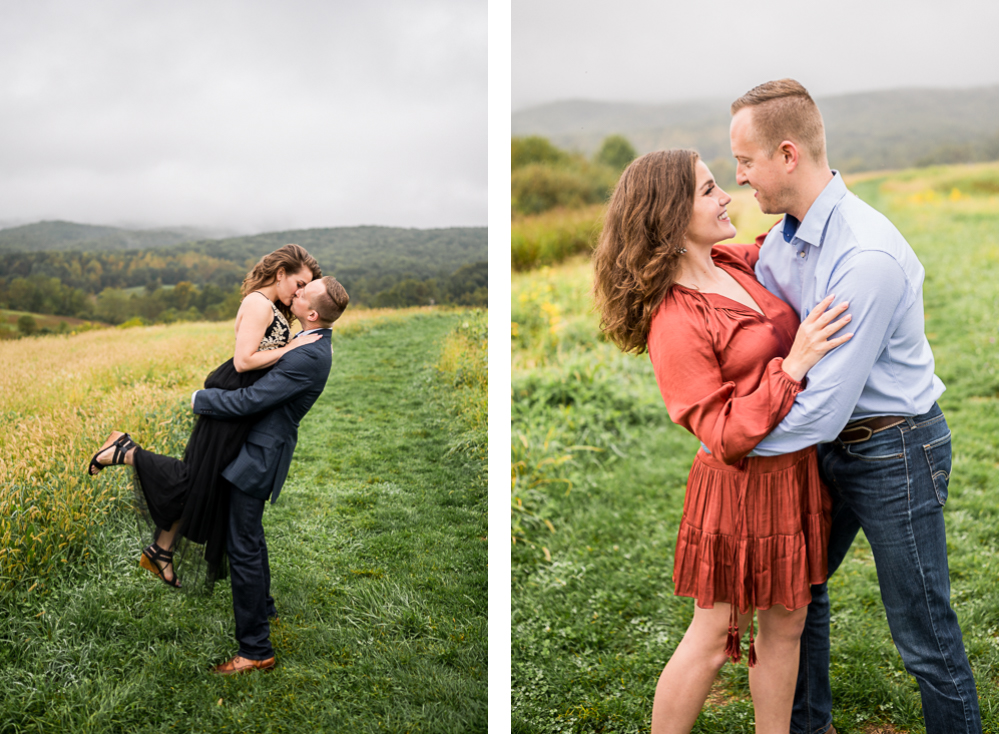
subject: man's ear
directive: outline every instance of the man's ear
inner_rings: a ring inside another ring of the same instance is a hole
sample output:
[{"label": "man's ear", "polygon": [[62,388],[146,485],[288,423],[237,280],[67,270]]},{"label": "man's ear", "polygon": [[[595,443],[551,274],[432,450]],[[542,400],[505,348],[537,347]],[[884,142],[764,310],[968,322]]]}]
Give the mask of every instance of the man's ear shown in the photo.
[{"label": "man's ear", "polygon": [[782,156],[782,160],[786,168],[786,173],[791,173],[797,168],[800,158],[800,152],[797,146],[794,142],[787,140],[783,140],[779,145],[777,150],[778,154]]}]

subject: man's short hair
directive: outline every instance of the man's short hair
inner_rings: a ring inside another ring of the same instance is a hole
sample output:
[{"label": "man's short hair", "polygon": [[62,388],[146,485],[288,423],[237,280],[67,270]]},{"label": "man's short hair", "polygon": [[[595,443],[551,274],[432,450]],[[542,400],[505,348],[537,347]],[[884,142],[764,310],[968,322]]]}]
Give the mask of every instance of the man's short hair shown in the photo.
[{"label": "man's short hair", "polygon": [[310,300],[310,306],[319,316],[320,320],[328,324],[334,323],[341,315],[349,303],[349,297],[343,286],[333,276],[326,276],[321,279],[326,289]]},{"label": "man's short hair", "polygon": [[816,162],[824,161],[826,154],[825,133],[822,115],[807,90],[798,82],[792,79],[783,79],[764,83],[754,88],[731,104],[731,115],[746,107],[753,107],[752,125],[756,141],[769,155],[773,155],[782,141],[789,140],[803,147],[806,153]]}]

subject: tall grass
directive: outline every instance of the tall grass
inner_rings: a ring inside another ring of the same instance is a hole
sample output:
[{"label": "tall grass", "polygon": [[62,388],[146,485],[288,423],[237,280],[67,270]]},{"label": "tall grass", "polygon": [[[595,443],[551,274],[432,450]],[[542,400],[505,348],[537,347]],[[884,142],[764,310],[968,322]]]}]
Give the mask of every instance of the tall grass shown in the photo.
[{"label": "tall grass", "polygon": [[[45,586],[45,577],[63,564],[80,561],[89,555],[88,539],[122,498],[121,486],[103,472],[94,479],[85,474],[88,460],[112,430],[127,430],[144,447],[154,451],[176,450],[191,426],[189,394],[202,383],[207,373],[233,353],[232,323],[182,323],[169,326],[97,330],[71,336],[52,336],[0,342],[0,590],[22,584]],[[359,323],[393,311],[348,311],[336,327],[349,330]]]},{"label": "tall grass", "polygon": [[466,448],[474,451],[479,459],[485,459],[487,447],[488,411],[488,366],[487,357],[488,335],[487,311],[476,309],[465,314],[464,318],[444,340],[436,367],[448,386],[451,406],[463,429],[458,442],[452,449]]},{"label": "tall grass", "polygon": [[604,207],[601,203],[580,208],[558,208],[534,216],[516,216],[512,217],[511,250],[512,268],[516,271],[526,271],[540,266],[557,264],[576,254],[587,253],[595,247],[601,226],[600,221]]}]

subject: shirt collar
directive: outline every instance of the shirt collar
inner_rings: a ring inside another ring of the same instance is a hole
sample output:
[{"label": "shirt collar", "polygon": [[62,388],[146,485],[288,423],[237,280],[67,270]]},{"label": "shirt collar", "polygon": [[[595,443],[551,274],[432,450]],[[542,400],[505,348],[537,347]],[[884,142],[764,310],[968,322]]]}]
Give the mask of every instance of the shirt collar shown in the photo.
[{"label": "shirt collar", "polygon": [[784,240],[790,243],[795,237],[814,246],[820,246],[827,223],[834,209],[848,191],[838,171],[833,170],[833,177],[814,201],[810,207],[801,223],[794,217],[789,214],[785,215],[782,232]]}]

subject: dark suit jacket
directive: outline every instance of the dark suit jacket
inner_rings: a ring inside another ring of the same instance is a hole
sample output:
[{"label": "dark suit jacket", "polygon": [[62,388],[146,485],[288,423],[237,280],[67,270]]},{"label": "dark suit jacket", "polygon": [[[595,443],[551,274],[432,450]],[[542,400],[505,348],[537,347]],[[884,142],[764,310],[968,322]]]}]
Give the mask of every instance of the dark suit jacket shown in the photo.
[{"label": "dark suit jacket", "polygon": [[204,389],[195,393],[194,413],[220,419],[230,419],[260,415],[238,456],[222,473],[225,478],[244,492],[259,499],[276,501],[288,472],[297,439],[297,429],[302,418],[310,409],[325,387],[332,361],[331,353],[330,328],[319,331],[323,337],[313,343],[299,347],[286,354],[262,377],[252,386],[236,390]]}]

